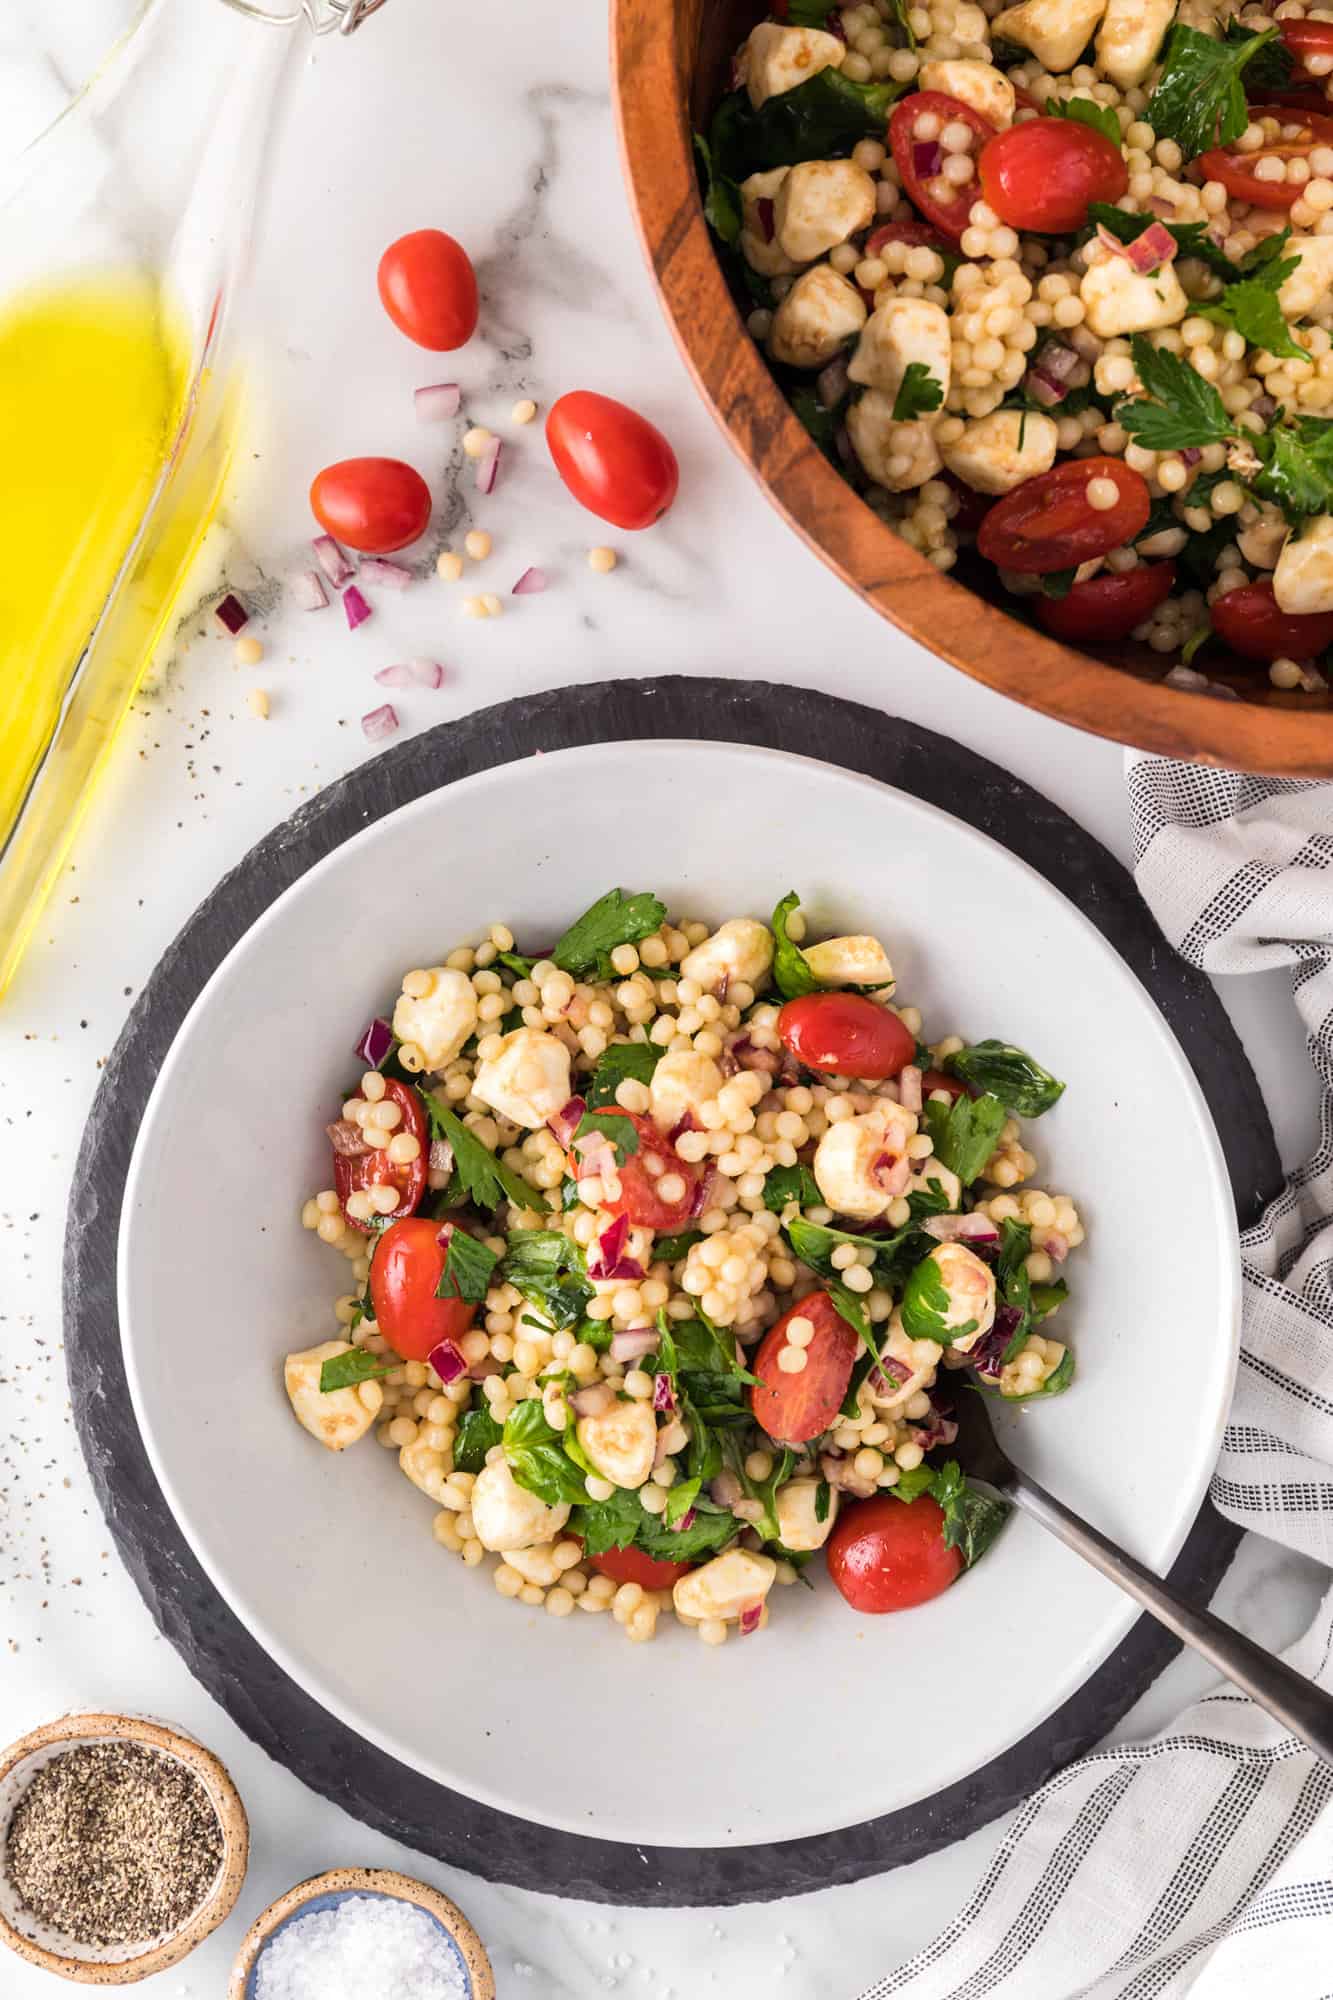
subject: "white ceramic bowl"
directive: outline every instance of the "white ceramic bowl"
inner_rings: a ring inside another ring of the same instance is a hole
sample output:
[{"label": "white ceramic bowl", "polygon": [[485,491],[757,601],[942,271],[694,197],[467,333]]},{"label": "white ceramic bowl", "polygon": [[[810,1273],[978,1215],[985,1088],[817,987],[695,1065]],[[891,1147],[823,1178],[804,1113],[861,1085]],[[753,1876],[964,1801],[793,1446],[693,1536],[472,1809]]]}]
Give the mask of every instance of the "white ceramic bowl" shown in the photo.
[{"label": "white ceramic bowl", "polygon": [[1089,922],[1031,869],[960,822],[871,780],[785,754],[722,745],[658,742],[583,747],[493,769],[401,808],[334,852],[277,901],[224,961],[189,1014],[154,1087],[131,1166],[120,1243],[120,1313],[135,1408],[158,1479],[193,1548],[230,1605],[283,1668],[341,1720],[424,1774],[525,1818],[621,1841],[696,1846],[773,1841],[850,1825],[926,1796],[983,1765],[1065,1702],[1126,1632],[1136,1613],[1114,1588],[1024,1520],[942,1599],[900,1617],[858,1617],[826,1582],[781,1592],[764,1634],[714,1652],[672,1623],[647,1647],[630,1647],[605,1617],[555,1620],[506,1600],[432,1540],[432,1506],[371,1441],[335,1458],[296,1428],[280,1386],[280,1356],[334,1334],[332,1300],[347,1284],[345,1262],[299,1227],[301,1201],[330,1178],[324,1127],[357,1069],[350,1050],[365,1021],[392,1001],[401,973],[502,921],[539,948],[610,884],[655,888],[679,914],[765,916],[787,888],[799,889],[814,932],[873,929],[890,945],[902,997],[921,1006],[930,1034],[998,1035],[1027,1047],[1069,1084],[1064,1099],[1035,1129],[1042,1186],[1073,1194],[1089,1228],[1059,1330],[1077,1345],[1078,1380],[1062,1399],[1003,1416],[1013,1450],[1036,1475],[1154,1567],[1171,1563],[1203,1498],[1232,1382],[1239,1292],[1233,1209],[1218,1143],[1193,1075],[1151,1000]]}]

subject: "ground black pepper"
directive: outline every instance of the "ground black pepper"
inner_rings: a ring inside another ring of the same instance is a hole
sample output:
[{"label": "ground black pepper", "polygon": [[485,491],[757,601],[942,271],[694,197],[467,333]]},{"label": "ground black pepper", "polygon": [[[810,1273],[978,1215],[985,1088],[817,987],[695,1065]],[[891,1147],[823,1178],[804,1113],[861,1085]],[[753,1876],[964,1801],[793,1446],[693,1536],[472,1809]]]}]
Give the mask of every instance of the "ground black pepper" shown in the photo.
[{"label": "ground black pepper", "polygon": [[83,1944],[142,1943],[177,1928],[204,1900],[222,1863],[224,1846],[217,1815],[199,1778],[175,1759],[134,1742],[109,1742],[77,1747],[50,1760],[30,1783],[14,1811],[7,1838],[7,1868],[12,1884],[32,1914]]}]

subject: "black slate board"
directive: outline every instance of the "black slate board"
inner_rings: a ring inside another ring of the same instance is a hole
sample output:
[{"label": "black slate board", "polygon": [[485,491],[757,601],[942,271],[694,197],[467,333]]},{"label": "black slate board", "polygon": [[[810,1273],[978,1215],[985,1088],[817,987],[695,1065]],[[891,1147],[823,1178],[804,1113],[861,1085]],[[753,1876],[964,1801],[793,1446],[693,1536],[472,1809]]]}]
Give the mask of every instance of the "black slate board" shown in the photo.
[{"label": "black slate board", "polygon": [[[1151,993],[1192,1063],[1218,1124],[1241,1220],[1248,1222],[1281,1180],[1272,1134],[1253,1073],[1213,989],[1168,948],[1124,868],[1044,797],[961,746],[892,717],[806,689],[674,676],[568,688],[492,707],[403,742],[335,783],[266,836],[211,893],[167,952],[131,1013],[98,1089],[72,1188],[64,1261],[65,1336],[73,1410],[92,1479],[118,1549],[160,1629],[237,1724],[273,1757],[367,1824],[441,1860],[495,1880],[563,1896],[630,1905],[721,1905],[763,1900],[859,1879],[942,1848],[1005,1811],[1106,1734],[1175,1654],[1178,1644],[1145,1617],[1090,1680],[1041,1727],[982,1770],[931,1799],[860,1826],[806,1840],[715,1850],[647,1849],[571,1835],[512,1818],[434,1784],[357,1737],[283,1675],[224,1604],[179,1532],[148,1466],[128,1395],[117,1324],[115,1270],[121,1198],[140,1113],[181,1020],[210,973],[267,906],[317,861],[378,817],[449,781],[526,755],[596,741],[666,737],[743,742],[796,751],[885,781],[968,820],[1018,854],[1084,910]],[[1205,1504],[1172,1573],[1176,1585],[1204,1603],[1229,1564],[1239,1533]]]}]

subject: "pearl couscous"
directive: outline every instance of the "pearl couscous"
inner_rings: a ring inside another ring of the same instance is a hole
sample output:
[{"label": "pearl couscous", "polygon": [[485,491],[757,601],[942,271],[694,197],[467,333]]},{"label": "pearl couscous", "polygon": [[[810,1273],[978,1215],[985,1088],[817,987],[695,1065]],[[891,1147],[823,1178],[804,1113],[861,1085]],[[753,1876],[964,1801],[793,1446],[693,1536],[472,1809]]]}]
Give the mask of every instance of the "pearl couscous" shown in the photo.
[{"label": "pearl couscous", "polygon": [[285,1385],[297,1421],[335,1452],[373,1433],[433,1506],[435,1541],[473,1567],[492,1557],[495,1589],[554,1617],[609,1610],[631,1640],[648,1640],[667,1610],[710,1646],[763,1625],[771,1586],[791,1582],[821,1548],[843,1593],[858,1604],[843,1558],[863,1501],[905,1523],[914,1501],[938,1509],[943,1584],[987,1545],[1005,1509],[968,1488],[955,1462],[928,1462],[957,1435],[945,1386],[954,1370],[1009,1400],[1051,1396],[1069,1385],[1073,1355],[1047,1328],[1066,1293],[1058,1270],[1084,1233],[1072,1199],[1040,1190],[1019,1120],[1046,1112],[1064,1087],[1023,1051],[998,1041],[923,1040],[918,1010],[898,1003],[891,959],[875,936],[842,936],[809,945],[794,895],[765,921],[674,919],[655,895],[610,890],[541,957],[520,952],[506,924],[405,974],[390,1019],[376,1019],[357,1048],[364,1070],[329,1125],[333,1182],[305,1201],[302,1223],[350,1264],[331,1337],[285,1358]]},{"label": "pearl couscous", "polygon": [[1133,639],[1160,657],[1173,684],[1218,692],[1195,656],[1238,679],[1263,662],[1273,686],[1297,699],[1327,691],[1319,659],[1333,644],[1333,107],[1333,8],[1284,0],[1271,12],[1247,0],[986,0],[863,0],[832,8],[791,0],[747,36],[702,150],[708,216],[757,339],[807,428],[870,506],[936,568],[999,584],[1052,635],[1080,646]]}]

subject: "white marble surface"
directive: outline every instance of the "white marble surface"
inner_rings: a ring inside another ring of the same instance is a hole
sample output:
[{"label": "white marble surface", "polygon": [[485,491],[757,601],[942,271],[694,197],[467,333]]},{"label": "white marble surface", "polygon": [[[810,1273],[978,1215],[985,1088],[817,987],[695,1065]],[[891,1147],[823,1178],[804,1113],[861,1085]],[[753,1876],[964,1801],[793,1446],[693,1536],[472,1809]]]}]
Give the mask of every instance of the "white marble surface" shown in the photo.
[{"label": "white marble surface", "polygon": [[[253,1865],[236,1915],[196,1957],[143,1990],[217,2000],[241,1932],[263,1903],[302,1875],[350,1861],[398,1865],[440,1883],[468,1909],[491,1949],[502,2000],[599,1994],[847,1997],[934,1934],[967,1891],[1000,1836],[998,1825],[907,1871],[769,1909],[652,1913],[559,1903],[455,1874],[372,1835],[266,1760],[191,1681],[110,1552],[71,1430],[60,1336],[59,1271],[65,1194],[98,1075],[134,995],[193,906],[257,837],[318,787],[368,756],[357,718],[384,697],[369,676],[387,661],[426,652],[449,665],[443,691],[396,696],[407,730],[564,682],[674,670],[793,680],[879,704],[963,739],[1055,798],[1124,857],[1130,847],[1118,749],[1029,716],[956,675],[854,602],[781,525],[700,407],[659,316],[622,196],[608,98],[602,9],[519,0],[504,11],[395,0],[355,41],[308,57],[282,141],[253,290],[257,383],[252,430],[210,559],[260,600],[306,548],[308,479],[323,461],[366,450],[414,457],[435,482],[442,528],[456,537],[470,518],[492,529],[496,552],[475,586],[505,592],[529,562],[553,571],[553,588],[483,625],[461,619],[459,590],[431,583],[377,603],[373,622],[349,635],[336,607],[316,617],[278,609],[262,626],[268,659],[247,675],[206,622],[191,616],[145,692],[25,967],[0,1013],[0,1714],[4,1737],[77,1703],[150,1710],[192,1729],[229,1761],[252,1815]],[[520,392],[545,402],[574,385],[624,395],[668,430],[682,459],[682,496],[667,522],[640,538],[609,535],[570,504],[547,465],[538,429],[514,433],[506,415]],[[446,369],[401,341],[375,305],[374,263],[385,241],[431,222],[459,234],[477,257],[485,294],[481,336]],[[26,0],[0,23],[0,124],[7,145],[33,129],[127,5],[124,0]],[[1282,980],[1273,977],[1225,990],[1291,1159],[1313,1132],[1313,1094]],[[1219,1594],[1219,1607],[1272,1645],[1285,1644],[1310,1618],[1318,1591],[1314,1569],[1251,1539]],[[495,495],[481,502],[442,434],[415,427],[411,389],[456,373],[474,416],[505,431],[507,452]],[[1209,1681],[1205,1670],[1176,1663],[1132,1714],[1126,1732],[1152,1730]],[[609,538],[625,558],[611,578],[586,571],[586,547]],[[16,2000],[51,1990],[40,1975],[10,1964],[0,1982]],[[252,683],[269,689],[272,719],[251,720],[243,697]]]}]

